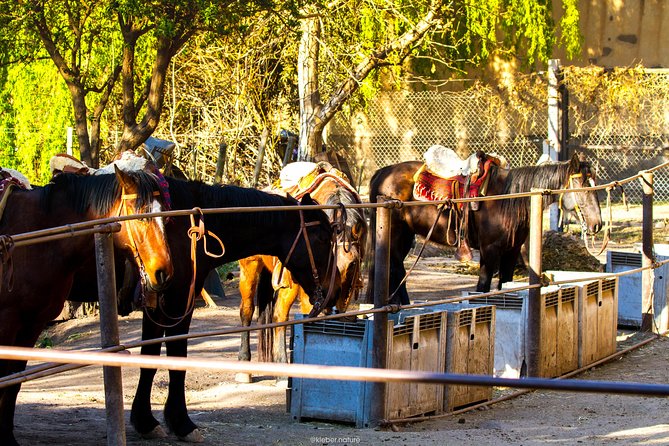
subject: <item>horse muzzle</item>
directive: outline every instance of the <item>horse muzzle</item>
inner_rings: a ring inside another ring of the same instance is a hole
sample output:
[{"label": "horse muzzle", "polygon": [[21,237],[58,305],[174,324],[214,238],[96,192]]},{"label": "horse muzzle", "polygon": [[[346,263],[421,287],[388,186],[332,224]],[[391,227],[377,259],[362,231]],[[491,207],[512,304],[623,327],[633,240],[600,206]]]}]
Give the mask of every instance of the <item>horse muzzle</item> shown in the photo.
[{"label": "horse muzzle", "polygon": [[154,272],[153,277],[145,272],[143,273],[146,286],[149,291],[158,292],[165,290],[169,286],[171,279],[171,274],[164,270],[161,269]]}]

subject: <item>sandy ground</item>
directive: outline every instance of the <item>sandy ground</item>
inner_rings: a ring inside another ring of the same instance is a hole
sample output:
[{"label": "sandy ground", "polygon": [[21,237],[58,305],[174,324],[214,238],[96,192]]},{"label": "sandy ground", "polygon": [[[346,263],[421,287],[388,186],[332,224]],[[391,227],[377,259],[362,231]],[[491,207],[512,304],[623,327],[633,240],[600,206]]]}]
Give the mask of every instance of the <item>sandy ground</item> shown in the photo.
[{"label": "sandy ground", "polygon": [[[390,428],[356,429],[350,426],[321,422],[296,423],[286,411],[285,387],[277,386],[273,377],[257,376],[251,384],[236,384],[233,374],[217,374],[204,370],[187,374],[187,398],[192,419],[200,425],[208,445],[306,445],[323,443],[350,444],[464,445],[537,444],[572,444],[605,442],[609,444],[669,444],[669,417],[666,413],[667,401],[661,398],[539,391],[468,413]],[[16,420],[16,437],[23,445],[106,445],[104,397],[101,368],[89,367],[25,384],[19,396]],[[613,362],[580,375],[581,379],[669,383],[669,340],[662,338]],[[472,289],[476,278],[420,268],[411,281],[414,299],[445,297],[459,289]],[[56,348],[95,347],[99,340],[97,318],[88,318],[61,323],[49,330]],[[237,324],[238,298],[233,287],[228,287],[228,297],[216,308],[197,308],[193,330],[202,331]],[[236,335],[191,341],[190,355],[198,357],[236,359],[238,345]],[[126,428],[128,445],[181,445],[173,435],[163,440],[141,440],[128,423]],[[127,420],[138,373],[137,369],[124,369],[123,378]],[[159,413],[166,396],[167,374],[160,370],[154,386],[153,400],[155,412]],[[134,314],[120,321],[123,340],[139,338],[139,314]]]},{"label": "sandy ground", "polygon": [[[233,374],[202,371],[187,373],[187,398],[191,417],[199,425],[208,445],[311,445],[318,444],[479,445],[592,444],[603,443],[614,445],[652,445],[669,444],[669,418],[666,398],[661,398],[547,391],[537,391],[482,409],[423,422],[376,429],[356,429],[350,426],[323,422],[296,423],[286,410],[285,388],[277,385],[273,377],[257,376],[251,384],[236,384]],[[88,367],[24,384],[19,396],[15,424],[16,437],[22,445],[104,445],[106,429],[102,372],[99,367]],[[661,338],[614,361],[579,375],[578,379],[660,383],[669,383],[669,339]],[[435,299],[459,294],[460,290],[474,289],[475,276],[453,274],[446,268],[437,268],[444,259],[426,259],[409,281],[412,299]],[[56,349],[94,348],[100,343],[97,318],[86,318],[57,324],[48,331]],[[226,298],[218,301],[218,308],[196,308],[192,331],[202,331],[237,325],[239,296],[234,281],[226,284]],[[232,335],[190,341],[190,355],[195,357],[237,359],[238,337]],[[183,445],[172,435],[163,440],[143,440],[132,430],[128,418],[139,370],[127,368],[123,372],[127,445]],[[122,341],[137,340],[140,336],[140,315],[136,313],[119,321]],[[166,396],[167,372],[159,371],[154,387],[153,402],[158,419],[162,419],[161,408]],[[658,228],[658,235],[666,244],[668,231],[665,226]],[[619,348],[634,341],[634,336]]]}]

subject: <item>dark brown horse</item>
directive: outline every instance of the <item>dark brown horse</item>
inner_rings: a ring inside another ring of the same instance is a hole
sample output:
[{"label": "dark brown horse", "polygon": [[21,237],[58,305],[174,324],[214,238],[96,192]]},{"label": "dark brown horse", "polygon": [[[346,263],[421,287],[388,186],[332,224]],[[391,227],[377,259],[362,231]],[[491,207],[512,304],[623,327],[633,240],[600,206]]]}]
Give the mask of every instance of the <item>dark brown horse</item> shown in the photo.
[{"label": "dark brown horse", "polygon": [[[87,265],[95,265],[94,237],[88,235],[18,247],[2,253],[5,274],[2,278],[0,294],[0,345],[33,347],[40,333],[62,310],[77,271]],[[142,172],[124,172],[117,170],[115,174],[84,177],[68,174],[59,175],[49,185],[28,190],[13,190],[9,196],[0,222],[0,235],[9,236],[101,218],[165,210],[165,203],[155,176]],[[169,250],[167,246],[162,218],[123,221],[121,231],[113,235],[115,248],[137,262],[139,270],[144,270],[147,288],[159,290],[165,286],[173,273]],[[13,431],[13,421],[17,396],[20,384],[0,389],[0,445],[17,445]],[[0,365],[0,377],[24,370],[27,361],[11,361],[1,360]]]},{"label": "dark brown horse", "polygon": [[[287,321],[292,304],[299,298],[302,313],[309,314],[313,310],[303,290],[292,278],[289,272],[282,272],[280,260],[275,257],[258,255],[240,260],[240,278],[239,287],[241,296],[240,317],[243,326],[250,326],[255,309],[254,297],[256,298],[259,311],[259,320],[265,323]],[[362,286],[361,269],[367,237],[367,225],[362,208],[344,208],[345,212],[329,209],[325,211],[333,224],[343,226],[337,230],[337,266],[342,278],[342,286],[340,296],[335,305],[339,312],[344,312],[352,300],[356,299]],[[321,186],[313,194],[313,198],[320,204],[344,206],[361,202],[359,196],[347,184],[343,184],[338,180],[326,178]],[[285,327],[278,327],[273,330],[264,330],[259,336],[258,354],[261,361],[287,362],[285,336]],[[249,332],[242,334],[239,356],[239,360],[251,360]],[[269,283],[272,278],[274,283]]]},{"label": "dark brown horse", "polygon": [[[490,201],[480,201],[478,210],[472,211],[469,206],[464,207],[468,223],[465,232],[470,246],[480,251],[480,269],[477,291],[489,291],[494,273],[499,272],[499,289],[502,283],[511,281],[520,250],[529,233],[529,197]],[[406,272],[403,262],[414,242],[415,235],[425,236],[440,215],[429,241],[439,244],[446,245],[457,239],[457,222],[462,221],[459,216],[448,215],[459,211],[448,209],[439,214],[436,205],[421,206],[406,206],[392,211],[391,232],[391,249],[389,289],[393,295],[393,302],[410,303],[404,280]],[[494,195],[527,192],[532,188],[551,189],[575,189],[592,185],[593,176],[590,165],[583,156],[577,154],[569,161],[522,167],[508,170],[492,165],[486,195]],[[410,161],[384,167],[376,171],[370,182],[370,199],[375,201],[379,195],[404,201],[413,201],[414,175],[422,166],[422,162]],[[595,191],[565,193],[569,198],[563,200],[563,206],[569,203],[578,204],[579,212],[589,233],[597,233],[602,226],[599,202]],[[368,300],[373,294],[374,264],[372,260],[369,271]],[[376,215],[373,211],[370,225],[373,243]],[[559,198],[556,194],[543,201],[546,206]]]},{"label": "dark brown horse", "polygon": [[[188,333],[192,316],[193,300],[201,292],[206,276],[215,267],[255,254],[266,254],[282,259],[294,278],[304,289],[313,303],[319,294],[333,300],[337,298],[341,278],[334,265],[333,250],[334,233],[327,216],[323,211],[306,208],[302,210],[277,210],[277,208],[300,204],[297,200],[252,189],[230,186],[209,186],[199,182],[168,179],[173,209],[248,207],[271,207],[272,211],[263,211],[208,214],[204,217],[205,228],[219,237],[225,249],[224,256],[213,257],[205,253],[203,243],[198,243],[195,263],[190,261],[191,243],[188,232],[191,225],[188,217],[172,217],[166,227],[169,245],[174,257],[174,279],[159,299],[160,305],[154,310],[144,310],[142,339],[151,339]],[[181,439],[189,441],[201,441],[202,437],[187,412],[185,393],[185,371],[170,371],[168,395],[164,408],[164,418],[169,429]],[[132,408],[130,419],[136,430],[145,437],[159,437],[167,435],[151,412],[151,391],[156,369],[142,369]],[[187,356],[187,340],[166,342],[166,351],[168,356]],[[141,354],[160,355],[161,343],[142,347]],[[211,253],[220,253],[215,241],[209,236],[208,248]],[[316,204],[307,194],[301,201],[302,205]],[[333,304],[327,301],[320,304],[326,307]],[[329,288],[332,282],[332,294]]]}]

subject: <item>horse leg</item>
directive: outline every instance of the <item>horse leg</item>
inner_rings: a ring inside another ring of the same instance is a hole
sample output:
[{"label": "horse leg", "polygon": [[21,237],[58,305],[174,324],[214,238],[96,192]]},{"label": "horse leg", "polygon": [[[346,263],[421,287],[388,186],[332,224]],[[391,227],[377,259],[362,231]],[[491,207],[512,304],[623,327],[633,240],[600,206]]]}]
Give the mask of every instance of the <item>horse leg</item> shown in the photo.
[{"label": "horse leg", "polygon": [[[301,288],[296,284],[289,288],[283,288],[279,291],[276,303],[274,309],[273,322],[284,322],[288,320],[291,307],[301,292]],[[274,362],[283,363],[287,363],[286,344],[286,327],[275,327],[273,343],[273,352]]]},{"label": "horse leg", "polygon": [[[14,419],[17,395],[22,385],[19,384],[0,389],[0,445],[19,446],[14,435]],[[5,321],[19,320],[18,316],[3,316],[3,327],[0,333],[0,343],[3,345],[17,345],[17,334],[18,326]],[[0,360],[0,376],[5,376],[25,370],[26,361],[18,361]],[[30,347],[34,347],[34,343]]]},{"label": "horse leg", "polygon": [[404,260],[411,249],[414,239],[414,234],[404,224],[399,228],[397,228],[397,237],[392,237],[391,244],[392,248],[390,256],[389,285],[389,293],[391,293],[390,301],[393,303],[399,303],[406,306],[410,301],[407,289],[406,284],[403,280],[406,274],[406,270],[404,266]]},{"label": "horse leg", "polygon": [[[14,427],[13,422],[15,414],[17,396],[21,388],[21,384],[17,384],[5,388],[0,391],[0,444],[5,445],[18,445],[13,432]],[[3,367],[4,372],[2,376],[10,375],[14,373],[22,372],[26,368],[27,361],[2,361],[7,363],[7,367]]]},{"label": "horse leg", "polygon": [[[153,380],[157,370],[153,369],[141,368],[139,380],[132,406],[130,420],[135,430],[144,438],[162,438],[168,436],[162,428],[152,413],[150,400]],[[142,330],[142,340],[159,338],[163,335],[163,330],[148,317],[145,312],[143,317]],[[161,347],[160,343],[146,345],[141,347],[141,354],[157,356],[160,355]]]},{"label": "horse leg", "polygon": [[[243,287],[240,280],[240,292],[241,296],[240,309],[240,315],[241,325],[244,327],[250,327],[255,309],[254,297],[256,290],[256,283],[251,287]],[[238,355],[238,360],[243,361],[251,361],[250,342],[250,333],[246,331],[241,333],[241,340],[240,349]]]},{"label": "horse leg", "polygon": [[[498,253],[499,247],[492,244],[480,248],[480,264],[479,277],[476,288],[476,292],[490,292],[492,281],[494,274],[497,270],[499,265],[499,257]],[[501,289],[501,281],[498,288]]]},{"label": "horse leg", "polygon": [[[197,426],[188,415],[185,396],[185,380],[186,372],[179,370],[169,370],[169,379],[168,396],[164,408],[164,413],[165,421],[168,427],[180,440],[190,442],[202,442],[204,439]],[[166,352],[168,357],[187,357],[187,340],[183,340],[166,342]],[[180,335],[188,333],[192,313],[181,322],[181,323],[174,327],[167,329],[167,336],[171,336]]]},{"label": "horse leg", "polygon": [[[241,298],[239,311],[241,324],[244,327],[250,327],[255,310],[255,298],[258,282],[260,263],[257,256],[239,260],[240,273],[239,284],[239,290]],[[240,346],[238,356],[239,361],[251,361],[250,336],[250,331],[243,331],[240,336]],[[235,376],[235,382],[247,383],[251,383],[251,375],[247,373],[237,373]]]},{"label": "horse leg", "polygon": [[502,289],[502,284],[508,282],[512,282],[516,265],[520,256],[520,252],[523,245],[521,247],[515,248],[515,246],[512,250],[503,252],[501,256],[499,278],[499,284],[498,289]]}]

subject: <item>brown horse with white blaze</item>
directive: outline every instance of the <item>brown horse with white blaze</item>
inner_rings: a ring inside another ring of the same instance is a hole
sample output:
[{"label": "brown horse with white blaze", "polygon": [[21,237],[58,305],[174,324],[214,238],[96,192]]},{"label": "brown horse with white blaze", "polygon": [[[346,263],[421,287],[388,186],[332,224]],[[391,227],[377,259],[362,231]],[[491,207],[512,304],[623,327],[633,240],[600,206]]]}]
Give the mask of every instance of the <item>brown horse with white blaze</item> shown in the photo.
[{"label": "brown horse with white blaze", "polygon": [[[83,267],[95,263],[94,237],[90,234],[11,248],[11,235],[26,233],[103,218],[167,210],[156,176],[143,172],[124,172],[117,169],[115,173],[95,176],[60,175],[47,185],[28,190],[14,189],[8,197],[0,223],[0,232],[8,248],[0,257],[7,266],[11,261],[12,269],[5,268],[0,293],[0,345],[33,347],[41,332],[61,311],[77,272]],[[173,274],[170,252],[166,242],[162,219],[158,218],[128,219],[121,223],[121,231],[113,234],[114,246],[136,262],[139,270],[143,271],[147,287],[159,291],[166,286]],[[13,419],[20,384],[0,389],[0,445],[18,445],[14,433]],[[27,361],[0,360],[0,377],[24,370]]]}]

